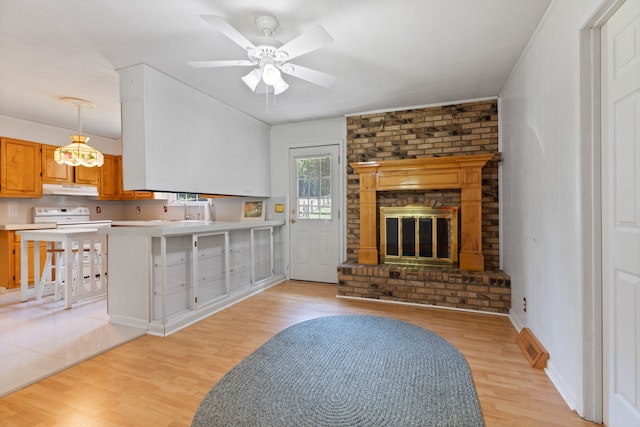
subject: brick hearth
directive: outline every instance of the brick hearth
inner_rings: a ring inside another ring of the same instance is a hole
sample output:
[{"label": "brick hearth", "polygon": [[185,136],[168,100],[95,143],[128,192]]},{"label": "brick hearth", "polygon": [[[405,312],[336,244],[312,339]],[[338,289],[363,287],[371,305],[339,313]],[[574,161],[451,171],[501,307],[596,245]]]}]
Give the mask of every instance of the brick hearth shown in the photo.
[{"label": "brick hearth", "polygon": [[415,266],[340,264],[338,268],[338,295],[344,296],[394,301],[491,312],[505,314],[509,312],[511,295],[511,278],[500,270],[479,272],[461,270],[453,268],[442,268]]}]

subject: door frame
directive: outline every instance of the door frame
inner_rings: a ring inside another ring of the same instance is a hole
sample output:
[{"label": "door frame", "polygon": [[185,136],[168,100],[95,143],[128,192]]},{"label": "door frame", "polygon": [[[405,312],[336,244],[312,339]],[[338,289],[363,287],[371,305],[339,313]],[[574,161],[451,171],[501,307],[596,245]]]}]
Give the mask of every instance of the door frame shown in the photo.
[{"label": "door frame", "polygon": [[577,412],[586,419],[601,423],[603,419],[603,415],[606,386],[603,379],[603,353],[604,349],[603,336],[603,323],[602,238],[602,210],[601,131],[602,127],[601,108],[601,28],[626,0],[605,0],[588,19],[580,30],[580,178],[581,185],[582,241],[583,250],[581,255],[582,293],[581,321],[579,325],[582,345],[582,369],[580,373],[582,396],[577,399]]},{"label": "door frame", "polygon": [[[347,195],[346,172],[346,141],[342,139],[338,140],[330,140],[323,143],[312,143],[291,145],[287,147],[287,165],[289,164],[290,155],[292,150],[298,149],[313,148],[315,147],[320,148],[328,146],[338,146],[338,154],[339,158],[338,167],[338,181],[336,184],[340,186],[341,190],[341,197],[337,198],[338,208],[338,225],[339,229],[338,234],[338,249],[341,259],[339,262],[343,262],[346,258],[346,199]],[[287,204],[289,207],[286,211],[287,245],[286,249],[287,261],[286,278],[290,280],[290,269],[291,259],[290,255],[292,234],[290,225],[291,215],[291,201],[289,195],[289,191],[287,191]],[[291,179],[291,168],[287,166],[287,181],[289,183]]]}]

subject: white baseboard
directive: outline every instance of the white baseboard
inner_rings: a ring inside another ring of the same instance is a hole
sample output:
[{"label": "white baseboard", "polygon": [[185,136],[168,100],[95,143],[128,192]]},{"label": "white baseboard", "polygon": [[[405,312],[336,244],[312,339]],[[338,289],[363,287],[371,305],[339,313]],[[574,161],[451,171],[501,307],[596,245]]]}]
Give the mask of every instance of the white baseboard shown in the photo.
[{"label": "white baseboard", "polygon": [[549,360],[546,367],[545,372],[563,399],[567,404],[571,411],[576,411],[576,396],[567,385],[563,379],[559,374],[552,362]]},{"label": "white baseboard", "polygon": [[483,314],[497,316],[508,316],[507,314],[468,309],[459,308],[444,306],[440,306],[428,304],[412,303],[399,301],[378,299],[374,298],[369,298],[338,295],[336,295],[337,298],[357,300],[359,301],[374,302],[393,304],[402,305],[407,305],[417,307],[422,307],[456,311],[478,314]]}]

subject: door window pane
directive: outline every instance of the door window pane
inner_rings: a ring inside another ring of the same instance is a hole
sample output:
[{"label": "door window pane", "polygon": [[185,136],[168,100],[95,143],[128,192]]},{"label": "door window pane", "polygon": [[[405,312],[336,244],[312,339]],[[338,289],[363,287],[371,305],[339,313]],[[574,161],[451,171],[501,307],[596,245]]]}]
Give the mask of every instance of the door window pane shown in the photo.
[{"label": "door window pane", "polygon": [[298,219],[321,219],[328,220],[332,219],[331,198],[331,158],[328,156],[326,157],[300,158],[296,160],[297,164],[297,181],[298,185],[297,216]]}]

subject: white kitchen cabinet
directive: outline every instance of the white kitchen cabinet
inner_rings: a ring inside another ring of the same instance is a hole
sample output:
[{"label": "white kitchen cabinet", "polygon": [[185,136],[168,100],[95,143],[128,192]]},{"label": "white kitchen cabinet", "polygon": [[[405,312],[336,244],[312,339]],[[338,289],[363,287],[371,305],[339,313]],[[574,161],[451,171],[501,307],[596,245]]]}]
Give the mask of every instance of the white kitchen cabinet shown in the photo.
[{"label": "white kitchen cabinet", "polygon": [[[119,70],[123,152],[123,187],[173,192],[184,192],[264,197],[270,195],[270,170],[268,161],[270,154],[270,126],[237,111],[167,75],[144,64],[138,64]],[[177,168],[187,168],[197,170],[198,174],[182,173],[166,173]],[[185,149],[184,143],[187,139],[190,149]]]},{"label": "white kitchen cabinet", "polygon": [[274,273],[273,227],[266,227],[262,228],[255,228],[251,230],[252,270],[252,283],[257,283],[264,280],[270,279]]},{"label": "white kitchen cabinet", "polygon": [[194,235],[194,258],[196,261],[193,265],[193,272],[194,282],[196,286],[196,297],[195,301],[198,308],[205,307],[209,304],[217,301],[229,295],[228,286],[227,273],[228,269],[227,260],[227,251],[229,236],[228,232],[220,233],[198,235]]},{"label": "white kitchen cabinet", "polygon": [[[279,221],[267,221],[265,226],[248,223],[175,224],[149,227],[112,227],[105,230],[109,240],[108,268],[109,272],[108,311],[112,323],[146,328],[150,334],[166,336],[248,296],[284,280],[284,266],[277,266],[278,254],[282,252],[280,235],[283,223]],[[148,262],[144,262],[144,253],[148,254]]]},{"label": "white kitchen cabinet", "polygon": [[229,242],[230,278],[230,292],[234,293],[245,289],[251,285],[251,230],[239,230],[230,234]]},{"label": "white kitchen cabinet", "polygon": [[152,321],[165,324],[171,319],[190,312],[194,310],[195,306],[194,283],[192,279],[192,236],[182,235],[183,236],[157,237],[152,237],[152,255],[153,263],[152,286],[152,304],[153,312]]}]

